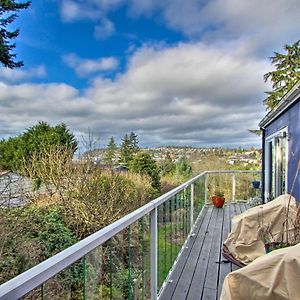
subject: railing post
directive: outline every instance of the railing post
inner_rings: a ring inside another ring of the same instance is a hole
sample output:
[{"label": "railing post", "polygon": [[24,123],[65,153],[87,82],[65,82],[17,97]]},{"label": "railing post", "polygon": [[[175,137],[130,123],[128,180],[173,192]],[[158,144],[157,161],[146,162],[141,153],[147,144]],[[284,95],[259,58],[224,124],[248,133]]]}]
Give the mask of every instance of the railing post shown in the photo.
[{"label": "railing post", "polygon": [[207,201],[208,191],[208,173],[205,173],[205,205],[207,205]]},{"label": "railing post", "polygon": [[232,175],[232,202],[235,202],[236,201],[235,197],[236,199],[236,178],[234,172]]},{"label": "railing post", "polygon": [[194,183],[191,184],[191,188],[190,203],[191,201],[190,206],[190,230],[192,231],[193,226],[194,222]]},{"label": "railing post", "polygon": [[157,298],[157,235],[158,237],[157,230],[157,208],[155,208],[151,211],[150,215],[151,229],[150,227],[151,233],[151,246],[150,250],[151,260],[151,300],[156,300]]}]

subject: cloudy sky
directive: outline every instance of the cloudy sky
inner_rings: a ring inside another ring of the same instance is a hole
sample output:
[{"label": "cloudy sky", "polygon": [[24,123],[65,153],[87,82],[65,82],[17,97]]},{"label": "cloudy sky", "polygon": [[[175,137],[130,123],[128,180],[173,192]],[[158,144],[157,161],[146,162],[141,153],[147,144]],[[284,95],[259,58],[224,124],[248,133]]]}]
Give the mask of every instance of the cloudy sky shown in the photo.
[{"label": "cloudy sky", "polygon": [[0,137],[5,138],[20,133],[40,120],[46,121],[53,125],[64,121],[79,138],[90,130],[99,138],[102,147],[112,135],[119,141],[124,134],[134,130],[138,134],[142,146],[174,145],[213,146],[259,146],[259,139],[248,133],[248,128],[255,128],[265,112],[262,102],[269,87],[263,81],[263,74],[272,69],[268,58],[276,51],[282,52],[283,44],[294,42],[300,38],[299,30],[300,10],[299,0],[103,0],[45,0],[33,2],[29,9],[21,12],[14,26],[22,28],[17,43],[17,57],[25,62],[24,68],[12,71],[0,67]]}]

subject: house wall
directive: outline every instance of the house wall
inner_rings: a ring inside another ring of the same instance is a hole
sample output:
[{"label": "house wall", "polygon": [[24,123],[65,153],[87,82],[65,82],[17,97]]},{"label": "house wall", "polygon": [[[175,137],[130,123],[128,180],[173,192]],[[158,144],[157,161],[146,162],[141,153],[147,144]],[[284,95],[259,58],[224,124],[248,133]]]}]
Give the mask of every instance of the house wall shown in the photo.
[{"label": "house wall", "polygon": [[[265,134],[266,138],[284,127],[288,126],[288,139],[289,137],[288,146],[289,150],[288,157],[288,192],[290,192],[292,185],[297,169],[298,163],[300,159],[300,96],[298,101],[291,107],[279,117],[266,127]],[[300,174],[299,174],[294,188],[293,195],[296,197],[297,201],[300,201]]]}]

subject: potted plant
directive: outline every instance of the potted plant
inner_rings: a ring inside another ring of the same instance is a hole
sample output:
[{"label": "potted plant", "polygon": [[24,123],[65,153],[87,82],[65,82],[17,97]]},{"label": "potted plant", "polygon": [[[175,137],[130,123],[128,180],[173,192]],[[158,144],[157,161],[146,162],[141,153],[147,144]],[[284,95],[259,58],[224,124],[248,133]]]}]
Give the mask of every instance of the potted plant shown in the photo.
[{"label": "potted plant", "polygon": [[254,180],[252,182],[253,188],[258,189],[260,188],[260,181]]},{"label": "potted plant", "polygon": [[220,208],[222,208],[225,202],[225,200],[224,193],[220,191],[216,191],[214,195],[214,196],[211,197],[213,203],[215,207]]}]

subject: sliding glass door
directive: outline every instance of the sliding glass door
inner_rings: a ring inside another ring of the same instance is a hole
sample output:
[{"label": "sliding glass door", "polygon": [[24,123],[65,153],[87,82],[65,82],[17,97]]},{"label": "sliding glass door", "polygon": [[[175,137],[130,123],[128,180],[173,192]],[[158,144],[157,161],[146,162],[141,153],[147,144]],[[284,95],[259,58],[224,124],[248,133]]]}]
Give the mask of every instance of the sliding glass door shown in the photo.
[{"label": "sliding glass door", "polygon": [[265,180],[266,184],[266,198],[268,201],[273,199],[287,192],[287,149],[288,145],[287,134],[287,129],[284,129],[266,139],[266,160],[265,164],[266,168]]}]

